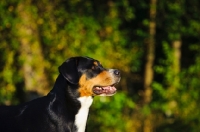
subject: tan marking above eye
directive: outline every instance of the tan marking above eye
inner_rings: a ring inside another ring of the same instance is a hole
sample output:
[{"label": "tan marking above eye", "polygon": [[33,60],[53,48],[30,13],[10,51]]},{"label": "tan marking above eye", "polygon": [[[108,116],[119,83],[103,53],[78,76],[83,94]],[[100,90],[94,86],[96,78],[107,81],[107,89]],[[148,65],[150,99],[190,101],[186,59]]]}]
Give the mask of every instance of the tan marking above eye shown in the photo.
[{"label": "tan marking above eye", "polygon": [[98,62],[96,61],[95,61],[92,63],[96,66],[98,66]]}]

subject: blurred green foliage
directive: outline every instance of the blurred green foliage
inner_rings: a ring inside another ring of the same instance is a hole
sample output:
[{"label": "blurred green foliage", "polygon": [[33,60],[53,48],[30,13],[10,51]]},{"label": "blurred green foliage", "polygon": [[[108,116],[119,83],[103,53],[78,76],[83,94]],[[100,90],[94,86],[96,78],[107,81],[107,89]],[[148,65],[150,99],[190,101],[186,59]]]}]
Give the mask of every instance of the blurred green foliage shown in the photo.
[{"label": "blurred green foliage", "polygon": [[[113,98],[103,97],[95,97],[92,108],[91,109],[91,113],[89,117],[89,124],[93,124],[94,120],[95,122],[95,124],[88,127],[88,131],[92,131],[95,130],[96,132],[109,131],[116,132],[129,131],[131,122],[129,118],[127,118],[127,116],[123,115],[123,113],[127,113],[130,117],[132,112],[132,110],[130,110],[135,108],[135,104],[130,97],[127,97],[127,93],[121,92],[119,93],[117,93],[116,96],[111,97]],[[94,117],[93,115],[94,113]]]},{"label": "blurred green foliage", "polygon": [[[185,131],[195,132],[200,129],[200,102],[199,90],[200,84],[199,78],[200,76],[200,16],[200,2],[197,0],[177,0],[157,1],[156,6],[157,11],[156,16],[156,34],[155,38],[156,44],[155,50],[154,79],[152,85],[152,101],[146,105],[141,105],[141,94],[143,90],[143,77],[145,62],[145,44],[147,43],[149,35],[149,13],[150,5],[149,1],[143,0],[138,1],[124,0],[109,1],[105,0],[98,1],[84,0],[59,0],[51,1],[43,0],[39,1],[27,0],[0,0],[0,104],[17,104],[26,101],[26,96],[29,91],[34,89],[40,94],[46,94],[45,90],[50,91],[58,74],[57,67],[68,58],[72,56],[89,56],[94,58],[100,60],[105,67],[119,68],[122,72],[122,79],[118,87],[118,93],[112,97],[96,97],[90,111],[88,126],[88,131],[105,132],[134,132],[143,131],[143,121],[146,116],[150,116],[153,124],[154,131],[170,132]],[[176,74],[174,67],[174,49],[172,45],[175,41],[181,42],[181,52],[180,65],[177,67],[181,70]]]}]

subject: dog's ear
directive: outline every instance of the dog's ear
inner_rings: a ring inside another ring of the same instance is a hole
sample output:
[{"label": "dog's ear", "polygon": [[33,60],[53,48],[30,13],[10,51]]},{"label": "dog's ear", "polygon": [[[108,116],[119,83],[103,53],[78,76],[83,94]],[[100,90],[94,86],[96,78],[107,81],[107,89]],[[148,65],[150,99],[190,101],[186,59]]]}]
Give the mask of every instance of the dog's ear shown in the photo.
[{"label": "dog's ear", "polygon": [[60,66],[59,66],[58,70],[59,69],[60,74],[62,74],[66,80],[67,79],[70,83],[74,84],[77,84],[79,80],[79,76],[77,67],[78,63],[78,58],[74,58],[76,57],[72,58],[71,58],[67,60]]}]

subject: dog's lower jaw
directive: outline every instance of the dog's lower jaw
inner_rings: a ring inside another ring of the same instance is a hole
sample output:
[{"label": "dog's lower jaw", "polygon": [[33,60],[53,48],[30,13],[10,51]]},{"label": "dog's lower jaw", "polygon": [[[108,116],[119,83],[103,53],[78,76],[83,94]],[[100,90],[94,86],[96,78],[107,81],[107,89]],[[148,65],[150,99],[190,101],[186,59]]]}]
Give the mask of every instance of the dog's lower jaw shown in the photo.
[{"label": "dog's lower jaw", "polygon": [[75,116],[75,123],[77,130],[77,132],[85,132],[86,124],[88,116],[89,111],[89,107],[90,107],[93,101],[93,98],[90,96],[82,96],[84,97],[79,97],[78,100],[80,101],[81,105],[81,106],[78,112]]}]

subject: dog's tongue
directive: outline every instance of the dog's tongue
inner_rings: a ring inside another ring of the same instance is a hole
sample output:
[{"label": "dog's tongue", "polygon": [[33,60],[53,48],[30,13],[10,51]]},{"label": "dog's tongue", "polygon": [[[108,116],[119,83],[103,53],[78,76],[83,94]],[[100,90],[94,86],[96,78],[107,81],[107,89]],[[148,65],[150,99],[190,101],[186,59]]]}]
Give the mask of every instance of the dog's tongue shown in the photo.
[{"label": "dog's tongue", "polygon": [[108,95],[106,96],[113,95],[116,91],[117,89],[113,86],[105,86],[101,87],[95,87],[93,88],[93,92],[98,95],[103,94]]}]

